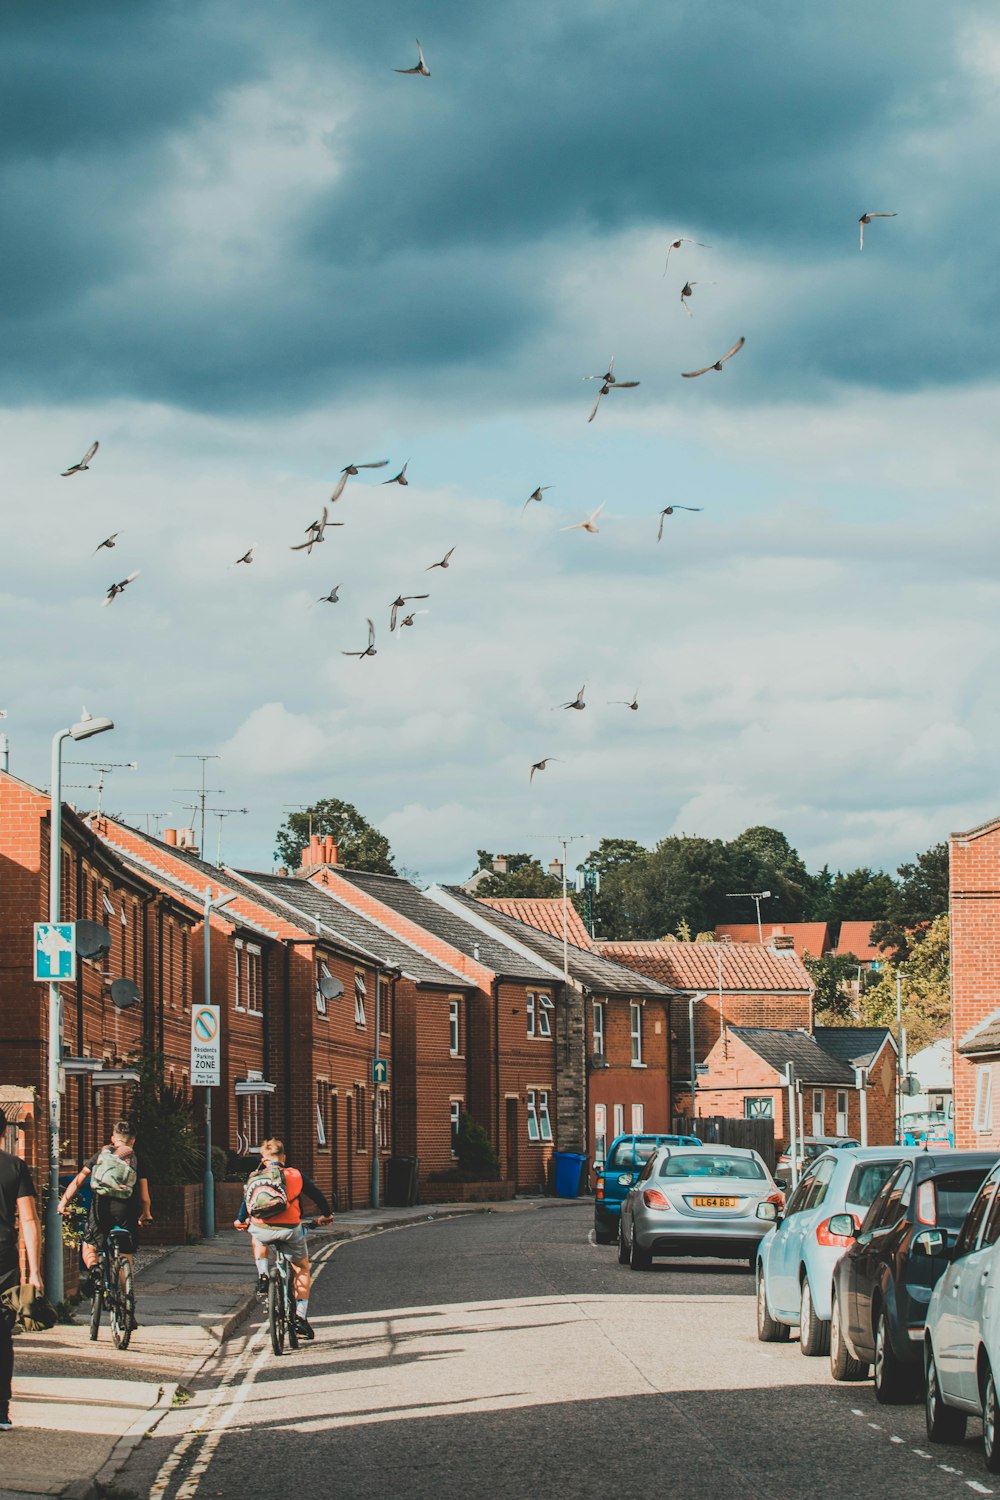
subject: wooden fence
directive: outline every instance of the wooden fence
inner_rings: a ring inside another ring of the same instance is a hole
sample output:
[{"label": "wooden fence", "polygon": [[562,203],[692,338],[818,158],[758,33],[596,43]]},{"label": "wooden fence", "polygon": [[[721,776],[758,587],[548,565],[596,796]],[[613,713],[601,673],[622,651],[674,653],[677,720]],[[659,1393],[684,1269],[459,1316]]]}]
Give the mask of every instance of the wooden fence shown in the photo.
[{"label": "wooden fence", "polygon": [[773,1174],[776,1163],[773,1120],[718,1117],[684,1117],[678,1116],[673,1118],[673,1131],[678,1134],[694,1135],[706,1143],[744,1147],[757,1151]]}]

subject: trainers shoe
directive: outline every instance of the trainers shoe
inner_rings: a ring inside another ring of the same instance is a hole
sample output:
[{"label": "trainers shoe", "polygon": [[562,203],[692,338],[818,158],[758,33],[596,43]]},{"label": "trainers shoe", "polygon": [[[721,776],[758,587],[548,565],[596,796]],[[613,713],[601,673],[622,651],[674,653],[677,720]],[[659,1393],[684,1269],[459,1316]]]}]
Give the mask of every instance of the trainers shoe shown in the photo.
[{"label": "trainers shoe", "polygon": [[0,1432],[3,1432],[12,1430],[13,1425],[8,1410],[0,1410]]},{"label": "trainers shoe", "polygon": [[80,1277],[79,1284],[79,1293],[81,1298],[89,1300],[93,1297],[95,1289],[94,1281],[91,1274],[87,1273]]},{"label": "trainers shoe", "polygon": [[269,1279],[268,1275],[264,1274],[259,1274],[257,1280],[256,1292],[259,1299],[266,1300],[268,1291]]},{"label": "trainers shoe", "polygon": [[309,1341],[315,1340],[315,1333],[311,1326],[305,1318],[296,1317],[296,1332],[300,1338]]}]

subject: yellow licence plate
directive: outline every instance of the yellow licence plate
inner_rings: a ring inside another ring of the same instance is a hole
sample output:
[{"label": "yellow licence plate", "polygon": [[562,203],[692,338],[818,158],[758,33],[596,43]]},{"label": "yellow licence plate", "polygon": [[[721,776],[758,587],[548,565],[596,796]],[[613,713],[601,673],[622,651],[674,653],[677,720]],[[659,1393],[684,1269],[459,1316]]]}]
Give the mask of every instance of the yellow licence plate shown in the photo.
[{"label": "yellow licence plate", "polygon": [[738,1199],[729,1197],[695,1196],[690,1199],[691,1205],[697,1208],[733,1208],[737,1206]]}]

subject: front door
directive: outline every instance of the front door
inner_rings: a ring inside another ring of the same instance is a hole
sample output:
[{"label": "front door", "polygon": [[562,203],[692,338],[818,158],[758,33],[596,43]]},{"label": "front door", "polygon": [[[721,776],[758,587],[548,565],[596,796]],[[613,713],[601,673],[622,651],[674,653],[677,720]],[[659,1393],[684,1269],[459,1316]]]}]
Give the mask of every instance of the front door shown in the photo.
[{"label": "front door", "polygon": [[507,1180],[517,1183],[518,1177],[518,1143],[519,1119],[518,1098],[508,1098],[506,1102],[506,1174]]},{"label": "front door", "polygon": [[812,1089],[812,1118],[811,1133],[815,1136],[822,1136],[826,1133],[824,1129],[825,1113],[825,1095],[822,1089]]}]

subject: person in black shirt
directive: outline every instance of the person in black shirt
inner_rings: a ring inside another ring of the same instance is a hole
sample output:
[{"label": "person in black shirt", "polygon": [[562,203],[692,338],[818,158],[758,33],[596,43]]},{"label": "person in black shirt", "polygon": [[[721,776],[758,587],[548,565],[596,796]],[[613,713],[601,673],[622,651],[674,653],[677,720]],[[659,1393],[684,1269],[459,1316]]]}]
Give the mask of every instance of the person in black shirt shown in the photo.
[{"label": "person in black shirt", "polygon": [[[114,1198],[97,1190],[92,1191],[87,1223],[83,1236],[82,1254],[87,1273],[92,1273],[96,1267],[108,1233],[113,1226],[125,1229],[129,1237],[121,1242],[121,1251],[130,1258],[137,1248],[138,1230],[142,1224],[153,1221],[148,1184],[141,1161],[135,1154],[135,1134],[128,1122],[120,1120],[112,1131],[110,1151],[135,1165],[135,1184],[128,1199]],[[63,1193],[58,1205],[59,1214],[65,1214],[68,1204],[93,1171],[102,1153],[97,1153],[87,1161]],[[87,1296],[92,1289],[81,1283],[81,1291]]]},{"label": "person in black shirt", "polygon": [[[0,1293],[18,1287],[20,1276],[18,1257],[17,1223],[18,1219],[27,1254],[30,1284],[40,1291],[44,1289],[40,1267],[41,1233],[34,1187],[29,1169],[21,1159],[0,1149]],[[0,1308],[0,1433],[11,1429],[9,1408],[14,1358],[12,1338],[13,1316]]]}]

